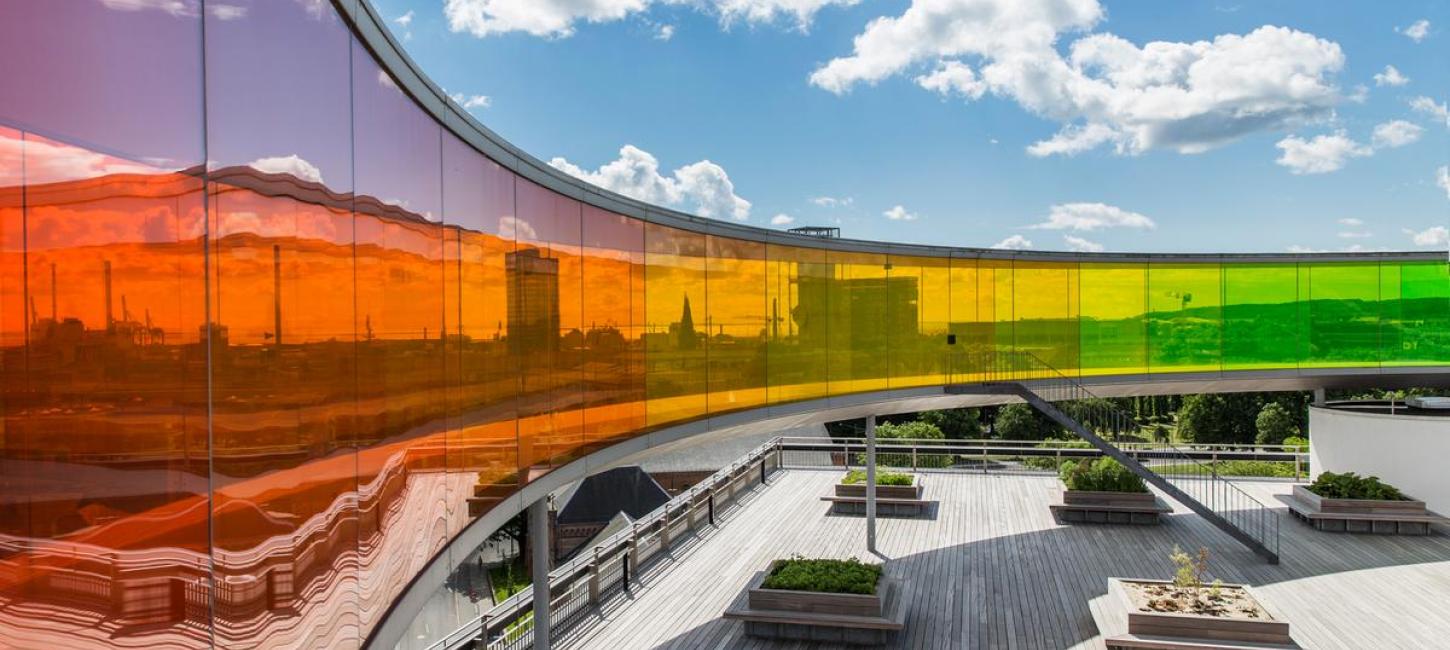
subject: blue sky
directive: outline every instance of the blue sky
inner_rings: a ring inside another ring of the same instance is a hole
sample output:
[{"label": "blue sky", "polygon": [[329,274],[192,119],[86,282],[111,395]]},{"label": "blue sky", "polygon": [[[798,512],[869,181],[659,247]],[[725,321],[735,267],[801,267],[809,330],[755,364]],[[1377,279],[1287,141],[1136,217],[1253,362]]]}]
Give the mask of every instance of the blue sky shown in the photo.
[{"label": "blue sky", "polygon": [[1025,246],[1036,248],[1158,252],[1445,249],[1450,233],[1450,180],[1436,182],[1450,159],[1450,3],[1417,0],[1382,3],[1253,1],[1117,2],[1110,0],[373,0],[411,55],[481,121],[532,154],[615,190],[685,210],[757,225],[839,225],[847,237],[970,246]]}]

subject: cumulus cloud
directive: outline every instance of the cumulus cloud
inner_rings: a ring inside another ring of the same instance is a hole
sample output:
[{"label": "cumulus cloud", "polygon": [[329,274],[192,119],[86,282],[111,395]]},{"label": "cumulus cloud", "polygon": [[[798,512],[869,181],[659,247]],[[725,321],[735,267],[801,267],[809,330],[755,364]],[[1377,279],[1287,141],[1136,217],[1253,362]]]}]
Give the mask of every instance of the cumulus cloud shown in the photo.
[{"label": "cumulus cloud", "polygon": [[1364,221],[1357,218],[1342,218],[1337,220],[1337,223],[1344,226],[1351,227],[1356,227],[1364,225]]},{"label": "cumulus cloud", "polygon": [[1408,83],[1410,79],[1402,74],[1392,65],[1386,65],[1384,71],[1373,76],[1376,86],[1390,86],[1395,87],[1402,86]]},{"label": "cumulus cloud", "polygon": [[1032,248],[1033,244],[1030,240],[1019,234],[1005,238],[990,247],[994,249],[1011,250],[1023,250]]},{"label": "cumulus cloud", "polygon": [[1290,172],[1297,175],[1330,173],[1343,168],[1351,157],[1372,156],[1373,150],[1352,140],[1342,130],[1331,134],[1317,136],[1309,140],[1304,140],[1296,136],[1289,136],[1279,141],[1275,146],[1284,152],[1275,162],[1280,165],[1288,168]]},{"label": "cumulus cloud", "polygon": [[414,18],[415,14],[413,10],[409,10],[404,14],[393,19],[393,22],[405,28],[410,26]]},{"label": "cumulus cloud", "polygon": [[1102,203],[1084,203],[1059,204],[1051,206],[1047,220],[1029,227],[1035,229],[1089,231],[1112,228],[1155,229],[1157,224],[1147,216]]},{"label": "cumulus cloud", "polygon": [[894,221],[915,221],[918,217],[916,214],[908,212],[902,205],[897,205],[881,213],[888,219]]},{"label": "cumulus cloud", "polygon": [[1396,31],[1402,34],[1416,43],[1423,41],[1429,35],[1430,29],[1430,22],[1424,18],[1416,21],[1409,26],[1402,29],[1396,27]]},{"label": "cumulus cloud", "polygon": [[500,235],[503,239],[511,239],[538,240],[538,235],[536,229],[526,221],[513,216],[503,216],[499,218],[498,227]]},{"label": "cumulus cloud", "polygon": [[1418,125],[1404,120],[1395,120],[1377,125],[1373,129],[1372,141],[1374,148],[1396,148],[1413,143],[1420,139],[1424,129]]},{"label": "cumulus cloud", "polygon": [[1434,226],[1422,231],[1404,230],[1405,234],[1409,235],[1415,245],[1425,247],[1450,245],[1450,230],[1443,226]]},{"label": "cumulus cloud", "polygon": [[1342,231],[1336,234],[1340,239],[1366,239],[1373,236],[1371,232],[1367,231]]},{"label": "cumulus cloud", "polygon": [[915,77],[916,83],[923,88],[947,96],[955,95],[974,100],[979,98],[987,91],[987,86],[967,64],[953,60],[941,61],[934,71]]},{"label": "cumulus cloud", "polygon": [[[856,4],[859,0],[444,0],[444,12],[451,30],[481,37],[512,32],[521,32],[540,37],[565,38],[573,35],[579,23],[600,23],[618,21],[646,11],[653,5],[687,4],[717,16],[721,24],[727,27],[735,23],[764,24],[785,20],[803,31],[809,26],[817,12],[828,6],[848,6]],[[665,25],[655,30],[655,37],[666,41],[674,32],[673,26]]]},{"label": "cumulus cloud", "polygon": [[491,106],[491,98],[484,95],[468,95],[460,92],[458,93],[451,93],[449,96],[452,100],[466,110],[471,110],[475,108],[486,108]]},{"label": "cumulus cloud", "polygon": [[675,26],[671,24],[662,24],[657,26],[654,37],[656,40],[667,41],[671,40],[675,32]]},{"label": "cumulus cloud", "polygon": [[584,170],[559,156],[550,161],[551,166],[588,182],[642,201],[681,208],[693,208],[700,216],[744,220],[748,218],[751,207],[750,202],[736,195],[734,186],[723,168],[707,159],[675,169],[670,176],[661,175],[658,161],[653,155],[632,145],[626,145],[620,149],[618,158],[603,165],[594,171]]},{"label": "cumulus cloud", "polygon": [[1448,199],[1450,199],[1450,166],[1440,166],[1436,172],[1436,183],[1438,187],[1445,190]]},{"label": "cumulus cloud", "polygon": [[[1292,29],[1265,25],[1245,35],[1227,34],[1196,43],[1150,42],[1141,47],[1110,33],[1089,34],[1072,43],[1065,57],[1055,45],[1062,35],[1091,30],[1105,14],[1096,0],[914,0],[902,15],[875,19],[854,39],[852,55],[835,58],[811,73],[811,83],[833,93],[842,94],[861,84],[871,84],[933,62],[937,70],[917,78],[918,84],[938,92],[966,79],[963,68],[974,61],[983,91],[1015,101],[1026,110],[1063,125],[1059,134],[1030,148],[1034,155],[1070,155],[1110,143],[1123,154],[1164,148],[1185,153],[1200,152],[1253,132],[1281,129],[1328,117],[1342,97],[1332,78],[1344,66],[1344,56],[1338,44]],[[977,93],[975,83],[962,87]]]},{"label": "cumulus cloud", "polygon": [[840,197],[820,196],[811,198],[810,201],[817,206],[829,208],[842,207],[850,207],[854,202],[854,197]]},{"label": "cumulus cloud", "polygon": [[1102,244],[1079,237],[1070,235],[1064,235],[1064,241],[1072,252],[1102,252],[1106,249]]},{"label": "cumulus cloud", "polygon": [[792,224],[795,220],[794,217],[784,213],[778,213],[770,221],[771,225],[780,226],[784,226]]},{"label": "cumulus cloud", "polygon": [[1432,98],[1425,96],[1418,96],[1411,99],[1409,103],[1412,110],[1425,114],[1436,120],[1443,122],[1450,129],[1450,106],[1443,102],[1437,104]]},{"label": "cumulus cloud", "polygon": [[266,173],[290,175],[300,179],[325,185],[319,168],[296,154],[285,156],[260,158],[249,163],[248,166],[258,171]]}]

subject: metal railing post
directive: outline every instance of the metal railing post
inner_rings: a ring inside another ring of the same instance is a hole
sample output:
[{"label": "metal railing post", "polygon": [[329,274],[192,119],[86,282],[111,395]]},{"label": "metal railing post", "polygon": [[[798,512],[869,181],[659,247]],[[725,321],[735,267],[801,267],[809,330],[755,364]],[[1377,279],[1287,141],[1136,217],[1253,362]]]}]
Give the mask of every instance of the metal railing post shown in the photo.
[{"label": "metal railing post", "polygon": [[593,559],[589,566],[588,589],[588,597],[591,604],[598,605],[600,595],[599,546],[593,548]]}]

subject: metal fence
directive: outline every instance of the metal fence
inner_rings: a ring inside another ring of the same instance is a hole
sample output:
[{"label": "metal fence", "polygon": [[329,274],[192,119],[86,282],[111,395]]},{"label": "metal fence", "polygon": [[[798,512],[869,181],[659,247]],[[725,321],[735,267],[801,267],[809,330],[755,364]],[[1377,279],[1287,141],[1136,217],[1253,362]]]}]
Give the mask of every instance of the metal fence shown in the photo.
[{"label": "metal fence", "polygon": [[[782,467],[777,438],[765,443],[737,461],[680,494],[627,528],[582,551],[550,572],[550,624],[555,635],[577,623],[596,606],[628,589],[640,571],[667,557],[670,547],[702,525],[716,525],[753,483],[764,483],[769,475]],[[451,650],[459,648],[485,648],[489,650],[516,650],[533,646],[532,604],[534,596],[532,587],[520,591],[429,646],[429,650]]]}]

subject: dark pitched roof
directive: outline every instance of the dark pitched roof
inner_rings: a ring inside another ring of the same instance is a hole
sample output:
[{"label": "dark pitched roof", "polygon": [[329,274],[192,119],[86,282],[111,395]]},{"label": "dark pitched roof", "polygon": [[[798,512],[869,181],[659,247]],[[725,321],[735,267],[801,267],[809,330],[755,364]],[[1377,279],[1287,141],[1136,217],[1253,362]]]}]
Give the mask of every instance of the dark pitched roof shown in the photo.
[{"label": "dark pitched roof", "polygon": [[623,512],[633,519],[638,519],[666,503],[670,498],[667,492],[651,477],[638,466],[626,466],[612,469],[584,478],[557,515],[557,522],[561,524],[606,523],[617,514]]}]

